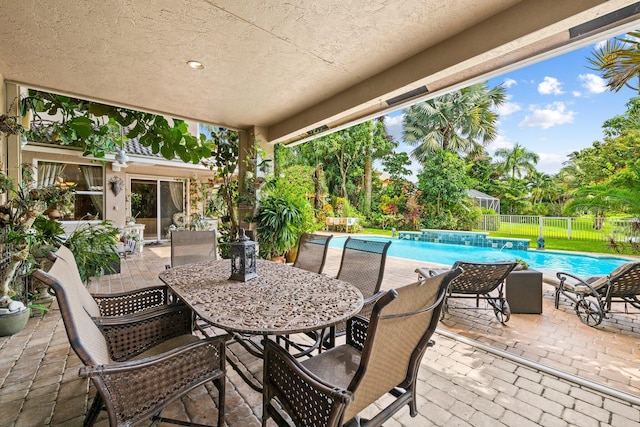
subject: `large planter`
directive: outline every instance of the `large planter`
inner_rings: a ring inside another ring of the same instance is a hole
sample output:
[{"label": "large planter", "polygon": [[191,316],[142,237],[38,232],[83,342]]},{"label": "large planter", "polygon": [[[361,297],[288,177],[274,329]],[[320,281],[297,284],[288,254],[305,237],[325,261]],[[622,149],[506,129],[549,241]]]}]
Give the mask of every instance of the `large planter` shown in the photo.
[{"label": "large planter", "polygon": [[0,315],[0,336],[5,336],[12,335],[21,331],[25,327],[30,316],[30,312],[29,308],[22,309],[24,310],[13,313],[2,315]]}]

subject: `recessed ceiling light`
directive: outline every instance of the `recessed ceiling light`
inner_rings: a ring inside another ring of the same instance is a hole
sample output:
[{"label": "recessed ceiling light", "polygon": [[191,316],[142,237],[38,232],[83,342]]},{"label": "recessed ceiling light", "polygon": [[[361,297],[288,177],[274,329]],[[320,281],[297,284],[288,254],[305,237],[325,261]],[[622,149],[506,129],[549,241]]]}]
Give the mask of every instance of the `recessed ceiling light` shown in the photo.
[{"label": "recessed ceiling light", "polygon": [[194,69],[195,69],[199,70],[204,69],[204,65],[200,62],[192,60],[188,61],[187,62],[188,66]]}]

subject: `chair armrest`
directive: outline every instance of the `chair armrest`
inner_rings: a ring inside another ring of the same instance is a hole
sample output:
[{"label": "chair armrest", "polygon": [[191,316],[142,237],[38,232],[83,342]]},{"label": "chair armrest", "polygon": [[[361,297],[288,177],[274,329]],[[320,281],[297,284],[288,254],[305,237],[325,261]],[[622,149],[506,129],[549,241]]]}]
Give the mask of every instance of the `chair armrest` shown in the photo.
[{"label": "chair armrest", "polygon": [[379,291],[379,292],[365,299],[364,300],[362,309],[358,313],[358,315],[363,317],[370,318],[372,311],[373,307],[379,298],[383,296],[387,291]]},{"label": "chair armrest", "polygon": [[449,269],[445,268],[440,268],[424,267],[422,268],[418,268],[414,271],[418,274],[418,280],[425,279],[431,277],[433,277],[439,274],[449,271]]},{"label": "chair armrest", "polygon": [[281,409],[289,415],[293,421],[294,425],[317,425],[336,426],[341,425],[342,417],[347,404],[353,400],[352,393],[344,389],[336,387],[322,380],[303,366],[281,347],[269,340],[264,340],[263,421],[272,416],[278,425],[284,425],[284,418],[279,409],[272,401],[276,399]]},{"label": "chair armrest", "polygon": [[[564,272],[559,272],[555,274],[559,280],[558,289],[559,292],[567,292],[576,293],[589,294],[599,299],[600,294],[592,285],[592,283],[600,279],[598,278],[590,277],[589,279],[585,280],[575,275]],[[572,281],[569,288],[565,285],[569,284],[569,278]]]},{"label": "chair armrest", "polygon": [[369,323],[369,319],[360,315],[358,315],[351,318],[347,321],[346,338],[346,343],[362,352],[364,346],[367,336],[367,332]]},{"label": "chair armrest", "polygon": [[111,358],[117,361],[125,361],[168,339],[178,336],[192,333],[193,321],[192,311],[185,305],[179,303],[166,306],[153,308],[141,313],[136,313],[131,315],[112,317],[99,317],[93,319],[105,337],[108,345]]},{"label": "chair armrest", "polygon": [[131,314],[151,308],[168,304],[168,288],[165,286],[154,286],[125,292],[108,294],[94,294],[92,295],[99,307],[102,316],[118,316]]},{"label": "chair armrest", "polygon": [[123,397],[122,401],[115,405],[110,402],[118,420],[139,420],[156,413],[171,399],[207,381],[220,379],[224,382],[225,368],[225,342],[228,336],[218,336],[197,341],[152,357],[133,361],[94,366],[85,366],[80,369],[80,376],[92,378],[95,385],[102,392],[108,391],[107,395]]},{"label": "chair armrest", "polygon": [[364,299],[363,306],[367,306],[375,304],[380,297],[384,295],[387,291],[379,291],[379,292],[369,297]]}]

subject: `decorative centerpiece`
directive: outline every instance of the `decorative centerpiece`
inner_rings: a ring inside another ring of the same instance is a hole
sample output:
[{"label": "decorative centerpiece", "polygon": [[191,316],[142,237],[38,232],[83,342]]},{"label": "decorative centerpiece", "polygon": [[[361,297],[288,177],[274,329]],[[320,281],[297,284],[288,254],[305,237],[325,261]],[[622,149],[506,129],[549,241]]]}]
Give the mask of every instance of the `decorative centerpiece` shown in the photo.
[{"label": "decorative centerpiece", "polygon": [[230,280],[242,281],[245,282],[257,277],[256,266],[256,243],[247,237],[244,229],[241,229],[241,233],[237,241],[230,243],[231,261],[231,273]]}]

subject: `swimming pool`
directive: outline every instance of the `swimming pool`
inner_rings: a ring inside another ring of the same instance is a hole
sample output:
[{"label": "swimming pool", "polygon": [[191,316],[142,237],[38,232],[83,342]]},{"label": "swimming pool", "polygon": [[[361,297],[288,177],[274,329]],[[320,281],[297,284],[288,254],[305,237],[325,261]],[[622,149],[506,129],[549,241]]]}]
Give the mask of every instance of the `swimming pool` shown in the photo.
[{"label": "swimming pool", "polygon": [[[610,272],[620,265],[630,261],[625,259],[568,254],[556,252],[532,250],[525,251],[517,250],[501,250],[477,247],[425,242],[368,236],[363,238],[370,240],[386,241],[393,240],[388,251],[388,256],[437,263],[447,265],[452,265],[459,260],[478,262],[489,262],[522,259],[527,262],[532,269],[544,269],[569,272],[584,277],[606,274]],[[330,242],[330,247],[342,248],[347,237],[334,237]]]}]

